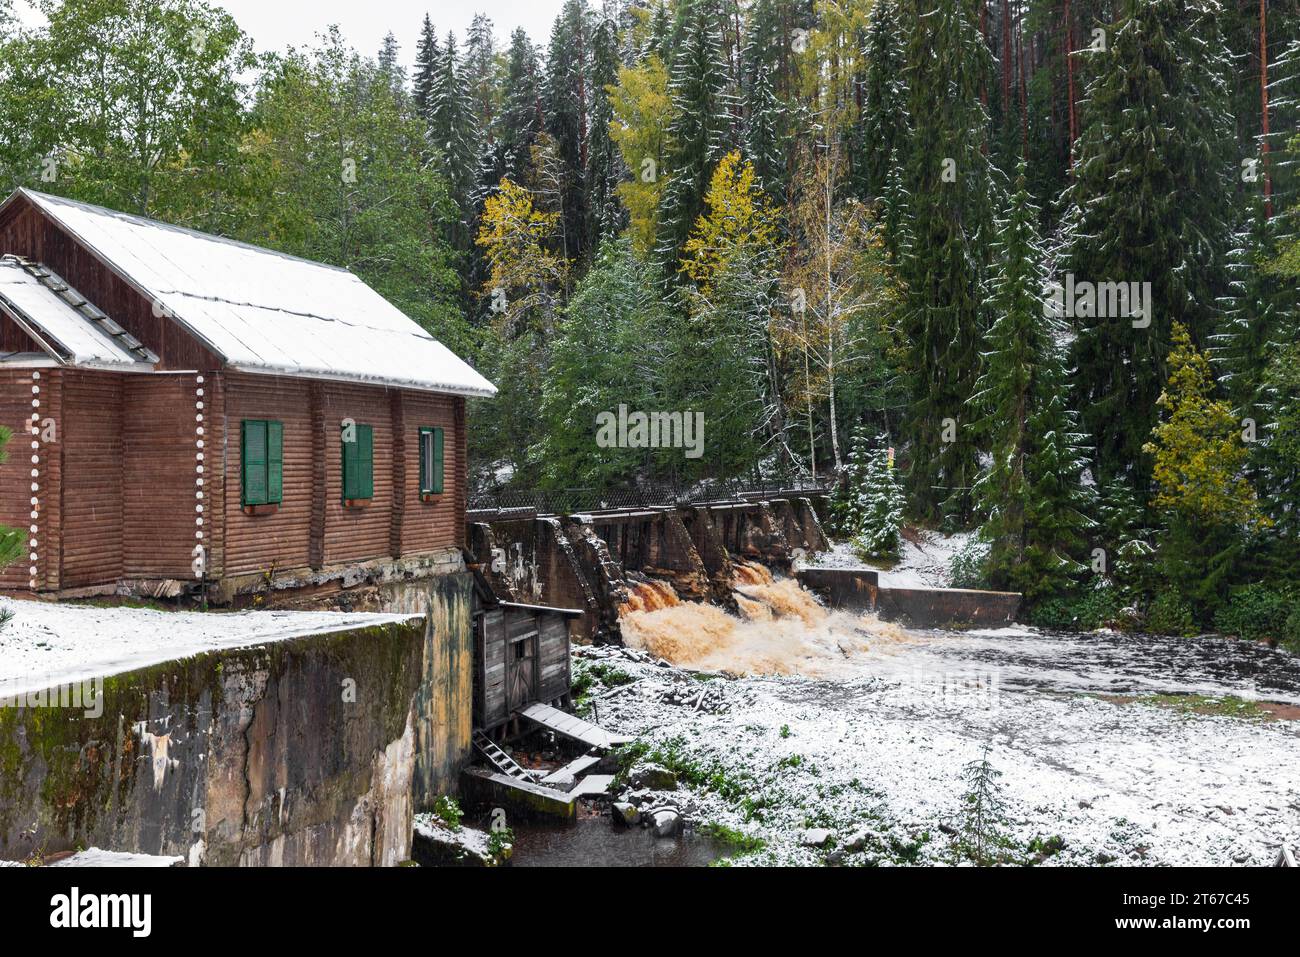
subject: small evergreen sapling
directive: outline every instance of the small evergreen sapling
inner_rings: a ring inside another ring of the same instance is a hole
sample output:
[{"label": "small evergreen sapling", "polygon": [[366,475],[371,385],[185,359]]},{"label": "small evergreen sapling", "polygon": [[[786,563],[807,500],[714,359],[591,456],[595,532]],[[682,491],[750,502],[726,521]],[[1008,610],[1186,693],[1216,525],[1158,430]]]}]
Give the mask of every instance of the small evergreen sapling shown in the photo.
[{"label": "small evergreen sapling", "polygon": [[1008,844],[1008,840],[1002,832],[1003,825],[1007,822],[1007,813],[1000,780],[1002,773],[993,767],[989,759],[989,749],[986,745],[979,760],[968,763],[963,769],[962,776],[968,788],[963,796],[964,816],[961,838],[964,852],[978,865],[992,864],[996,859],[996,850]]},{"label": "small evergreen sapling", "polygon": [[[869,455],[862,481],[858,488],[854,509],[856,523],[853,545],[855,551],[863,558],[875,559],[896,557],[900,547],[900,530],[903,520],[904,496],[895,474],[893,448],[881,448]],[[882,446],[886,438],[882,436],[880,440]]]}]

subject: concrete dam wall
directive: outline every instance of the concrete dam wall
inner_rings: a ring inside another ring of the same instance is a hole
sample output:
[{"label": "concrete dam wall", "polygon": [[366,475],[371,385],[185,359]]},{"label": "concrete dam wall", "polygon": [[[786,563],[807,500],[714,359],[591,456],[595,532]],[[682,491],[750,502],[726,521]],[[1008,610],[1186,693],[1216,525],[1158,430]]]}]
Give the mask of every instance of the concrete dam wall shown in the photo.
[{"label": "concrete dam wall", "polygon": [[768,500],[614,510],[559,516],[500,513],[470,516],[467,546],[496,593],[509,600],[577,609],[584,613],[571,624],[575,639],[596,642],[621,642],[619,611],[628,603],[637,584],[651,579],[668,581],[681,599],[732,604],[733,564],[739,561],[758,561],[778,571],[789,572],[798,557],[830,547],[811,499],[800,495]]},{"label": "concrete dam wall", "polygon": [[792,495],[761,501],[743,501],[603,511],[550,517],[522,511],[472,514],[468,530],[469,551],[497,594],[513,600],[582,610],[583,615],[572,624],[575,640],[598,642],[621,642],[620,609],[636,606],[637,586],[651,580],[668,582],[680,600],[714,603],[735,611],[735,566],[741,562],[759,562],[777,572],[789,574],[831,606],[873,612],[883,619],[922,628],[998,626],[1014,620],[1021,601],[1020,594],[961,589],[881,587],[877,570],[864,568],[795,568],[799,558],[830,548],[811,496]]},{"label": "concrete dam wall", "polygon": [[869,568],[805,568],[798,571],[797,577],[802,585],[820,596],[832,607],[875,612],[880,619],[918,628],[995,627],[1013,622],[1023,598],[1019,593],[940,588],[903,588],[879,586],[879,572]]}]

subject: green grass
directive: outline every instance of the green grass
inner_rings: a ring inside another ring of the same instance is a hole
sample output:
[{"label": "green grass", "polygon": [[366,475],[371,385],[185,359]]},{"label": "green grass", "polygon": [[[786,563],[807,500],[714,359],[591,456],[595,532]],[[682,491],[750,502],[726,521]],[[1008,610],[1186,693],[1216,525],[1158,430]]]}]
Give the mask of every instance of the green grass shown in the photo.
[{"label": "green grass", "polygon": [[711,822],[704,825],[699,829],[700,833],[719,843],[725,845],[732,853],[732,857],[755,853],[765,848],[766,843],[763,839],[756,836],[746,834],[742,831],[716,822]]}]

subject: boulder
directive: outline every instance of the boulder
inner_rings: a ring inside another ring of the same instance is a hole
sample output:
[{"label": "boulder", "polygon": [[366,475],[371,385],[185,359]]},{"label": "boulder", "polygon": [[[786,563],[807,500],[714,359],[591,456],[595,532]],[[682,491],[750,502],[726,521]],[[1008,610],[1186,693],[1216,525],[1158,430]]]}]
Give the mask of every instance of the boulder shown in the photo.
[{"label": "boulder", "polygon": [[612,810],[612,818],[615,825],[631,827],[639,824],[641,820],[641,812],[632,804],[622,801],[613,803]]},{"label": "boulder", "polygon": [[835,833],[834,831],[824,828],[814,828],[803,831],[800,841],[803,846],[819,848],[824,847],[831,840]]},{"label": "boulder", "polygon": [[656,836],[661,838],[677,836],[682,828],[682,821],[680,813],[676,809],[664,808],[653,812],[651,819]]},{"label": "boulder", "polygon": [[629,782],[634,788],[664,791],[677,790],[677,778],[675,773],[659,764],[647,763],[634,767],[628,778]]}]

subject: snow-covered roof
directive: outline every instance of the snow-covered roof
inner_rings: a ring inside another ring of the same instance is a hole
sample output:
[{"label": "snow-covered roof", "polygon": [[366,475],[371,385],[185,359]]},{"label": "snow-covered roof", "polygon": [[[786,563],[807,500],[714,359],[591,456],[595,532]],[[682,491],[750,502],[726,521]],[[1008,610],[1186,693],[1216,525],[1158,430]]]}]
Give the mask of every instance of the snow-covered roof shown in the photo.
[{"label": "snow-covered roof", "polygon": [[235,369],[248,372],[350,381],[472,396],[494,396],[495,386],[349,271],[242,243],[21,188],[4,205],[23,195],[150,300],[160,314],[170,316]]},{"label": "snow-covered roof", "polygon": [[[37,361],[52,359],[54,364],[121,371],[149,371],[157,358],[48,269],[13,256],[2,256],[0,260],[0,314],[9,315],[44,351],[45,355],[37,356]],[[31,360],[31,356],[0,357],[0,361]]]}]

